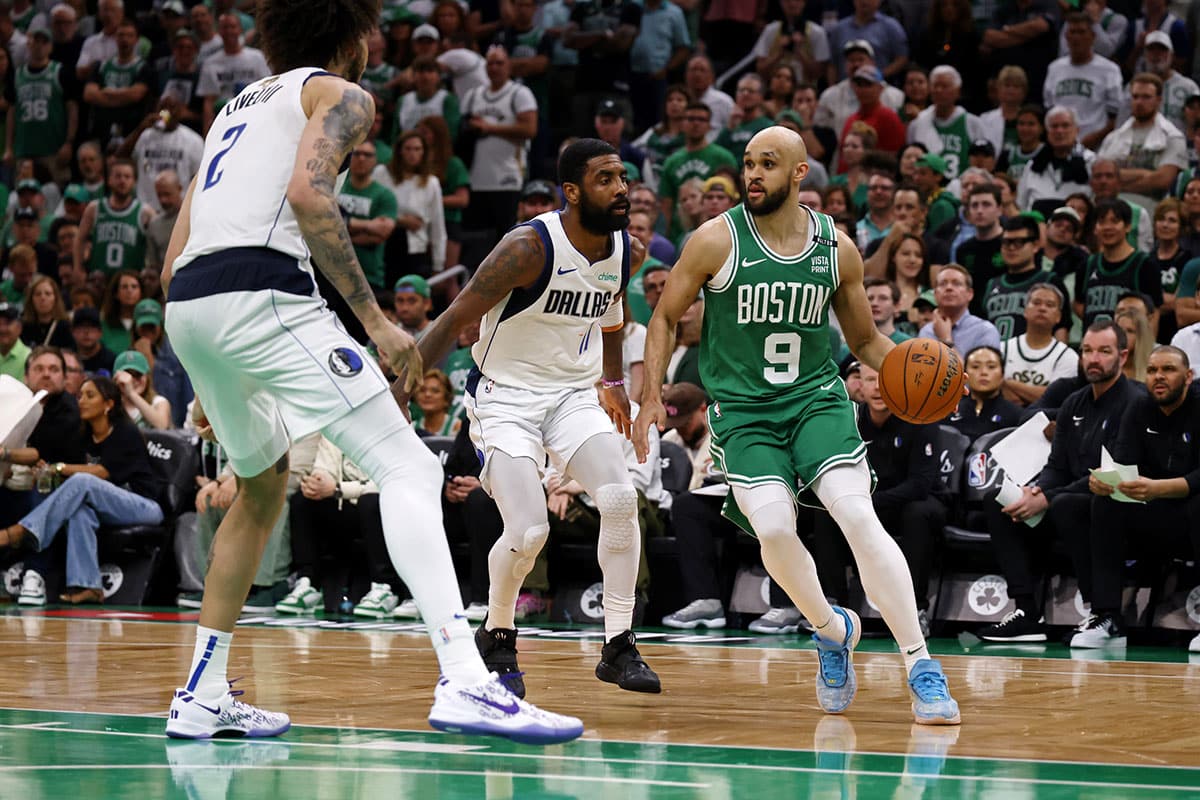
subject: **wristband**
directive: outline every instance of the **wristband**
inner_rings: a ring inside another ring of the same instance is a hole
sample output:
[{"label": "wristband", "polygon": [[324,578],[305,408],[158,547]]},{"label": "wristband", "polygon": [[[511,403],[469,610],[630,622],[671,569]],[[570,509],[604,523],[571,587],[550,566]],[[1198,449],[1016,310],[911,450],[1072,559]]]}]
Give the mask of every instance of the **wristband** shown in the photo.
[{"label": "wristband", "polygon": [[606,379],[602,380],[602,388],[608,389],[609,388],[623,387],[625,384],[623,377],[622,379],[612,380],[608,380]]}]

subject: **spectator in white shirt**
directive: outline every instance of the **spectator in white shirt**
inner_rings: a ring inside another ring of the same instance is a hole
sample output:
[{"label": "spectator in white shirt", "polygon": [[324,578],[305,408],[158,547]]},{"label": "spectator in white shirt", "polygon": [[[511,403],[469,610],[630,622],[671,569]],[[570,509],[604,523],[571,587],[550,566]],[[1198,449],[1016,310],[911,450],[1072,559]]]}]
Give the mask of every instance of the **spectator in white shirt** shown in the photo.
[{"label": "spectator in white shirt", "polygon": [[732,97],[714,86],[714,73],[712,63],[705,55],[692,56],[687,63],[685,81],[687,88],[697,100],[708,106],[711,112],[710,127],[710,141],[726,127],[735,104]]},{"label": "spectator in white shirt", "polygon": [[1043,90],[1043,101],[1046,108],[1061,105],[1069,107],[1075,112],[1080,131],[1081,143],[1093,150],[1114,127],[1122,93],[1122,78],[1120,69],[1114,62],[1095,53],[1093,47],[1095,39],[1091,19],[1085,14],[1076,12],[1068,15],[1065,26],[1069,55],[1056,59],[1048,68]]},{"label": "spectator in white shirt", "polygon": [[397,202],[397,232],[388,243],[387,258],[389,282],[396,274],[413,274],[426,276],[444,270],[447,238],[440,182],[432,173],[428,150],[420,133],[415,131],[403,132],[396,143],[391,162],[386,171],[376,170],[376,179],[395,193]]},{"label": "spectator in white shirt", "polygon": [[1098,152],[1098,158],[1114,160],[1118,167],[1119,188],[1123,198],[1151,211],[1173,185],[1181,169],[1187,167],[1187,144],[1182,133],[1159,112],[1162,100],[1163,80],[1153,73],[1140,73],[1131,80],[1130,93],[1132,118],[1106,137]]},{"label": "spectator in white shirt", "polygon": [[85,81],[100,63],[117,56],[116,30],[124,16],[124,8],[122,0],[99,0],[97,15],[101,30],[85,39],[76,67],[76,73],[81,81]]},{"label": "spectator in white shirt", "polygon": [[1001,396],[1010,401],[1025,406],[1039,399],[1051,382],[1057,379],[1073,377],[1078,369],[1079,355],[1066,344],[1054,337],[1053,332],[1060,319],[1064,300],[1061,290],[1049,283],[1035,283],[1026,294],[1024,316],[1026,323],[1026,333],[1003,341],[1001,348],[1004,360],[1004,379]]},{"label": "spectator in white shirt", "polygon": [[216,112],[248,85],[270,75],[271,71],[262,52],[254,48],[245,47],[242,42],[242,24],[237,14],[224,14],[218,20],[219,32],[223,47],[222,51],[211,55],[203,62],[197,92],[204,100],[203,131],[207,133],[215,117]]}]

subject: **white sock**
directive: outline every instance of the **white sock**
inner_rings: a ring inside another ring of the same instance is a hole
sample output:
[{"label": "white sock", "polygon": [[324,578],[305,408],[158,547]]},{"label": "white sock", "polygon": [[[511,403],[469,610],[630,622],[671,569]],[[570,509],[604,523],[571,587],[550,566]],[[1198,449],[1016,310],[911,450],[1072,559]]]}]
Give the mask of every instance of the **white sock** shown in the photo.
[{"label": "white sock", "polygon": [[810,620],[814,625],[816,631],[824,640],[839,644],[845,641],[847,631],[845,618],[831,609],[829,619],[823,624],[819,624],[815,621]]},{"label": "white sock", "polygon": [[227,662],[232,633],[196,626],[196,642],[188,682],[185,688],[195,696],[203,700],[214,700],[220,698],[228,690],[227,673]]},{"label": "white sock", "polygon": [[927,647],[926,642],[922,639],[919,644],[908,646],[901,646],[900,649],[905,662],[906,676],[910,675],[915,664],[922,659],[929,659],[930,657]]},{"label": "white sock", "polygon": [[489,674],[479,655],[469,623],[461,614],[454,617],[440,625],[429,624],[428,630],[443,676],[452,681],[472,686],[480,683],[487,679]]}]

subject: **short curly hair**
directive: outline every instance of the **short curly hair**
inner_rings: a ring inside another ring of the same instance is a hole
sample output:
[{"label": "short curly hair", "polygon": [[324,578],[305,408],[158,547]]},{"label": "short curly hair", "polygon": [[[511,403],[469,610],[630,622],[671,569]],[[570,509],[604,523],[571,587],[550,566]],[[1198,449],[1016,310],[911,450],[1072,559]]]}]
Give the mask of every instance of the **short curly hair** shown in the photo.
[{"label": "short curly hair", "polygon": [[331,63],[351,43],[360,39],[378,26],[381,12],[380,0],[259,0],[256,13],[256,26],[259,44],[273,71],[280,73],[303,67],[323,67]]}]

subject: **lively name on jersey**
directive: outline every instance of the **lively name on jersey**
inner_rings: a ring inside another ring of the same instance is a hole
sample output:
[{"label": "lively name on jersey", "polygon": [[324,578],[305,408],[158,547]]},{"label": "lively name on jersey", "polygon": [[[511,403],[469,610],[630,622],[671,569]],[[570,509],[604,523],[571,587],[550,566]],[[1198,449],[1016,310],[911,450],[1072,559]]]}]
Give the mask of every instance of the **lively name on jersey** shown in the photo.
[{"label": "lively name on jersey", "polygon": [[547,296],[546,303],[543,309],[543,313],[593,319],[601,317],[608,311],[612,298],[612,292],[604,292],[594,291],[590,292],[559,289],[552,289]]},{"label": "lively name on jersey", "polygon": [[789,322],[802,325],[814,325],[822,322],[827,304],[832,292],[830,287],[809,283],[775,281],[769,283],[743,284],[738,286],[738,325],[767,322],[772,323]]},{"label": "lively name on jersey", "polygon": [[231,115],[235,112],[247,107],[267,102],[283,88],[283,84],[277,84],[261,87],[252,92],[242,94],[235,98],[225,105],[224,110],[225,115]]}]

